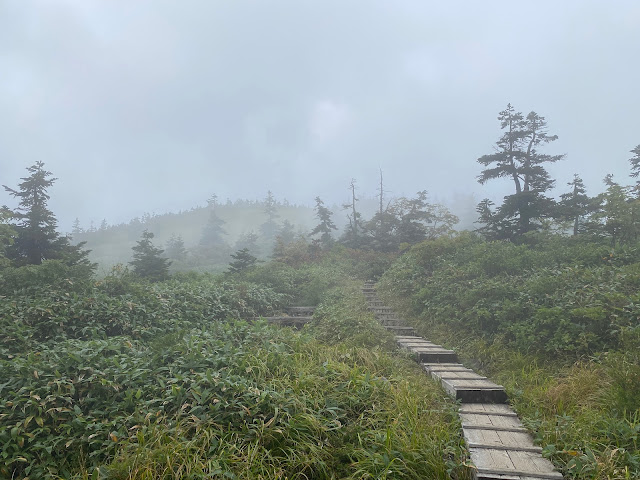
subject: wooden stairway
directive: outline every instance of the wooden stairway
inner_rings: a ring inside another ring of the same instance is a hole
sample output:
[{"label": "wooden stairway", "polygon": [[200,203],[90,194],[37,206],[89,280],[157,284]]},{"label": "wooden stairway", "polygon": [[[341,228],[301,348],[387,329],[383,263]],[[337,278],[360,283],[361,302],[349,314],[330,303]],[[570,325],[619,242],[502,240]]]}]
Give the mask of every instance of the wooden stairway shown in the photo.
[{"label": "wooden stairway", "polygon": [[459,414],[461,419],[464,437],[474,466],[474,478],[478,480],[562,480],[562,475],[556,471],[550,461],[541,456],[542,449],[534,444],[531,437],[507,402],[508,398],[503,386],[494,383],[458,362],[456,353],[417,336],[413,327],[402,326],[402,321],[377,298],[374,282],[366,282],[363,291],[369,307],[386,328],[396,333],[396,340],[400,348],[409,351],[426,372],[439,382],[450,396],[461,403]]}]

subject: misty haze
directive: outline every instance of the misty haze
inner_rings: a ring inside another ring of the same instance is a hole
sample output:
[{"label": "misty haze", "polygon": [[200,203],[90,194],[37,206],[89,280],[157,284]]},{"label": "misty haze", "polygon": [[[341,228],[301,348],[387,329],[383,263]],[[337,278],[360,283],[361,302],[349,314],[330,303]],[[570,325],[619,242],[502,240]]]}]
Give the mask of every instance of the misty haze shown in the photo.
[{"label": "misty haze", "polygon": [[130,2],[65,0],[0,2],[0,339],[0,479],[449,479],[453,480],[634,479],[640,475],[640,112],[640,3],[633,1],[504,2],[234,0]]}]

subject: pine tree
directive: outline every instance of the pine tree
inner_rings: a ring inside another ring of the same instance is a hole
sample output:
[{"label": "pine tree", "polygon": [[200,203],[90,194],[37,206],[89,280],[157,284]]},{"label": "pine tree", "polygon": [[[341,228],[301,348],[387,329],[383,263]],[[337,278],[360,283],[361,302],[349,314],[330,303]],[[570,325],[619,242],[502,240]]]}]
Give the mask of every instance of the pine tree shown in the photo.
[{"label": "pine tree", "polygon": [[264,212],[267,216],[267,221],[260,226],[260,230],[264,239],[267,244],[271,245],[275,239],[278,231],[278,225],[276,220],[279,216],[277,213],[277,203],[271,191],[269,191],[264,201]]},{"label": "pine tree", "polygon": [[166,245],[165,255],[169,258],[174,260],[183,261],[187,258],[187,251],[185,247],[184,242],[181,236],[179,235],[172,234]]},{"label": "pine tree", "polygon": [[242,248],[235,253],[230,256],[234,259],[229,265],[228,273],[233,274],[238,274],[255,267],[258,261],[256,257],[251,254],[248,248]]},{"label": "pine tree", "polygon": [[225,221],[219,218],[214,208],[211,208],[208,220],[202,232],[200,243],[201,246],[210,247],[220,246],[225,244],[223,237],[226,233],[223,227]]},{"label": "pine tree", "polygon": [[[630,177],[634,178],[638,178],[640,174],[640,143],[633,150],[629,151],[635,155],[629,159],[631,166],[631,172]],[[640,196],[640,180],[638,180],[635,187],[636,193],[639,198]]]},{"label": "pine tree", "polygon": [[582,179],[578,174],[574,174],[574,179],[566,185],[572,187],[571,191],[560,196],[561,200],[558,204],[558,214],[559,218],[571,222],[573,226],[573,235],[577,236],[583,229],[586,217],[595,210],[594,200],[587,196],[585,187]]},{"label": "pine tree", "polygon": [[323,247],[327,247],[331,245],[333,241],[331,234],[331,230],[337,230],[337,228],[331,219],[332,213],[328,208],[324,206],[324,203],[319,196],[315,198],[316,204],[315,211],[316,209],[316,216],[319,220],[320,223],[313,229],[309,236],[320,234],[319,242]]},{"label": "pine tree", "polygon": [[77,216],[73,223],[72,228],[72,235],[79,235],[83,233],[84,231],[81,226],[80,223],[79,218],[78,220]]},{"label": "pine tree", "polygon": [[47,203],[50,198],[47,191],[57,179],[52,177],[51,172],[45,170],[43,162],[37,162],[32,166],[27,168],[30,176],[22,178],[17,190],[4,186],[5,190],[15,197],[19,199],[19,207],[11,216],[19,221],[14,225],[15,233],[13,244],[7,247],[7,256],[17,265],[39,265],[45,260],[63,260],[68,266],[78,265],[87,266],[86,274],[90,275],[95,267],[88,259],[88,251],[83,250],[84,243],[72,246],[68,237],[60,236],[57,231],[57,221],[54,215],[47,207]]},{"label": "pine tree", "polygon": [[[482,156],[477,161],[486,167],[477,178],[482,185],[491,179],[506,178],[513,180],[515,193],[505,197],[504,202],[496,211],[484,216],[500,224],[495,230],[499,229],[512,239],[540,227],[540,219],[550,215],[553,209],[553,201],[543,194],[554,186],[554,181],[544,167],[545,163],[552,163],[562,159],[565,155],[549,155],[540,153],[538,149],[545,144],[557,140],[557,135],[548,135],[546,120],[534,112],[530,112],[526,118],[509,104],[506,109],[500,113],[498,119],[504,132],[496,144],[496,153]],[[483,209],[487,207],[485,202]]]},{"label": "pine tree", "polygon": [[153,245],[152,241],[154,234],[145,229],[142,234],[142,238],[137,242],[136,246],[132,247],[133,252],[133,260],[128,263],[132,266],[135,274],[151,281],[159,281],[167,279],[169,275],[169,267],[172,263],[167,259],[162,257],[164,250],[158,248]]}]

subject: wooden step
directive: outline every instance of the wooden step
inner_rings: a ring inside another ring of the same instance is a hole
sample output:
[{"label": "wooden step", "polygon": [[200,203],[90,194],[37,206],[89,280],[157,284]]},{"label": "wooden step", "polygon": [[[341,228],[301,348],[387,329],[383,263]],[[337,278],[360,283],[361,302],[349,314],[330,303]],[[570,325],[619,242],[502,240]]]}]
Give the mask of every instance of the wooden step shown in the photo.
[{"label": "wooden step", "polygon": [[381,320],[380,323],[385,326],[401,326],[405,323],[404,320],[400,319],[384,319],[386,320]]},{"label": "wooden step", "polygon": [[484,448],[469,448],[471,459],[476,468],[475,476],[477,480],[559,480],[563,478],[561,474],[555,471],[553,465],[549,460],[545,459],[537,452]]},{"label": "wooden step", "polygon": [[450,394],[455,399],[465,403],[505,403],[508,399],[507,395],[503,387],[485,379],[470,380],[464,379],[442,379],[441,383],[446,392]]},{"label": "wooden step", "polygon": [[399,334],[407,335],[411,334],[415,335],[415,329],[412,327],[402,326],[398,326],[387,325],[383,327],[392,333]]},{"label": "wooden step", "polygon": [[315,307],[307,306],[294,306],[290,307],[283,308],[288,315],[293,316],[312,316],[315,310]]},{"label": "wooden step", "polygon": [[439,380],[486,380],[487,377],[479,375],[472,371],[469,372],[465,371],[451,371],[448,370],[444,371],[435,371],[431,373],[433,378]]},{"label": "wooden step", "polygon": [[432,349],[422,348],[415,350],[411,350],[415,355],[416,360],[420,363],[453,363],[459,361],[456,353],[450,350],[442,349]]}]

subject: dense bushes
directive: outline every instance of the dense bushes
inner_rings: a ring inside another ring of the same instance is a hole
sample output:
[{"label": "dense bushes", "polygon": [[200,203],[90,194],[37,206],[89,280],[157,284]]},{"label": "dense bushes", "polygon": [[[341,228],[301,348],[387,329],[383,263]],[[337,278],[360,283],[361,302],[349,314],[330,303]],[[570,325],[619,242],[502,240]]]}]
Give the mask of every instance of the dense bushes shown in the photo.
[{"label": "dense bushes", "polygon": [[528,244],[516,245],[509,242],[485,242],[470,234],[464,234],[455,239],[442,239],[417,245],[386,273],[381,283],[383,289],[395,296],[410,296],[414,313],[422,315],[426,322],[443,322],[469,329],[486,338],[496,339],[525,351],[566,356],[590,354],[619,346],[622,338],[637,328],[640,278],[640,256],[636,249],[629,248],[614,252],[604,245],[577,239],[547,236],[529,236]]}]

